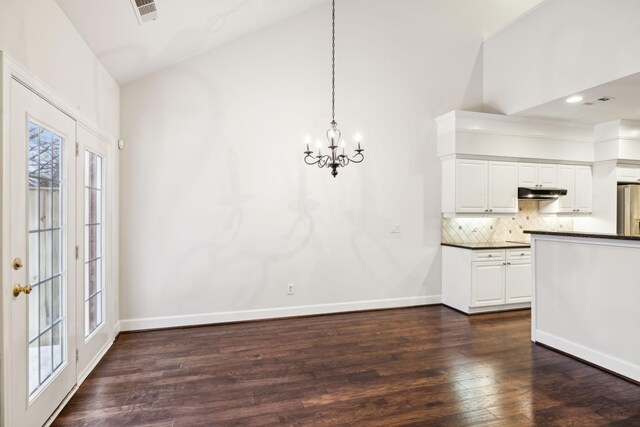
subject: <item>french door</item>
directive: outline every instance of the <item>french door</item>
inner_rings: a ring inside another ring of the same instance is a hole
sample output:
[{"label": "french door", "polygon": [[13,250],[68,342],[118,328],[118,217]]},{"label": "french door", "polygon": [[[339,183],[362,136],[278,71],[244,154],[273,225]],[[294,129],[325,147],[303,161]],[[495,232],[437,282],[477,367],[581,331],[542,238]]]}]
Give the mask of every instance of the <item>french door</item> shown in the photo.
[{"label": "french door", "polygon": [[77,383],[76,359],[78,279],[77,275],[76,246],[77,238],[76,121],[33,93],[19,82],[12,79],[10,86],[10,175],[11,185],[10,246],[12,259],[11,280],[12,295],[11,304],[11,424],[18,426],[42,426]]}]

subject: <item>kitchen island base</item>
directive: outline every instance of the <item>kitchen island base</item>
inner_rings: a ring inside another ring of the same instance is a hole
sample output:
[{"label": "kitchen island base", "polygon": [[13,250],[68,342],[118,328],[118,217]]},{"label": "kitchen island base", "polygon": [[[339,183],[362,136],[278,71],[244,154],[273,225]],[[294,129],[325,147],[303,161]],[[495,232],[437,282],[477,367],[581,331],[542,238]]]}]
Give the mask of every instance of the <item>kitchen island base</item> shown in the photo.
[{"label": "kitchen island base", "polygon": [[625,239],[618,236],[571,233],[542,233],[532,232],[533,284],[532,307],[532,340],[571,355],[635,381],[640,381],[640,239]]}]

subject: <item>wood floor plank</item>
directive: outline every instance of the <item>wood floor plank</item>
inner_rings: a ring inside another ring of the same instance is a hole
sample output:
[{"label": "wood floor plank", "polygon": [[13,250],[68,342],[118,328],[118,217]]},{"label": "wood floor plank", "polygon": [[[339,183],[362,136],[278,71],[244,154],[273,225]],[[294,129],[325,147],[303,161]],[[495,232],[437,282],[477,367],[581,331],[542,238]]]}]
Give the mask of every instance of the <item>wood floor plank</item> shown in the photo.
[{"label": "wood floor plank", "polygon": [[605,425],[640,426],[640,386],[530,342],[530,315],[528,311],[486,314],[469,317],[442,306],[422,307],[141,332],[123,334],[52,424],[56,426],[331,426],[526,426]]}]

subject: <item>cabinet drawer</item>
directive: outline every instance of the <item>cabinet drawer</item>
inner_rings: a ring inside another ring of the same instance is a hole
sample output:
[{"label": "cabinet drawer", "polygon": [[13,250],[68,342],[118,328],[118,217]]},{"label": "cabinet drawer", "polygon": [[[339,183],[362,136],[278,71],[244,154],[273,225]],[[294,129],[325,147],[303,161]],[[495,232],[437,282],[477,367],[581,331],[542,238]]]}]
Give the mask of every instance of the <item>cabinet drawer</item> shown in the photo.
[{"label": "cabinet drawer", "polygon": [[493,260],[501,260],[505,259],[505,250],[477,250],[473,252],[473,260],[475,261],[488,260],[486,261]]},{"label": "cabinet drawer", "polygon": [[529,248],[523,248],[521,249],[511,249],[507,251],[507,258],[510,259],[530,259],[531,255],[531,249]]}]

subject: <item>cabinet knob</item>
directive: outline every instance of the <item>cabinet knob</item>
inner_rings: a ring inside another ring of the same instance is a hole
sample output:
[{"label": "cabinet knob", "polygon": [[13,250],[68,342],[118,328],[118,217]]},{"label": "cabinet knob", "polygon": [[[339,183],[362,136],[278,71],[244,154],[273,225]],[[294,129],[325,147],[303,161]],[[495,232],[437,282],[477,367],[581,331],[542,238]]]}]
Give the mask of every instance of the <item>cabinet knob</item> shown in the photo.
[{"label": "cabinet knob", "polygon": [[492,257],[492,254],[488,254],[488,257]]}]

